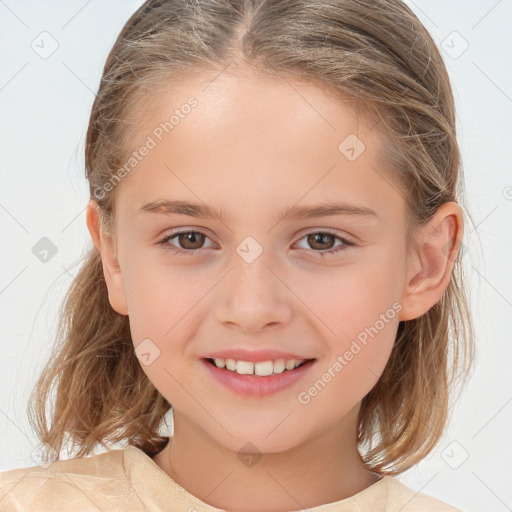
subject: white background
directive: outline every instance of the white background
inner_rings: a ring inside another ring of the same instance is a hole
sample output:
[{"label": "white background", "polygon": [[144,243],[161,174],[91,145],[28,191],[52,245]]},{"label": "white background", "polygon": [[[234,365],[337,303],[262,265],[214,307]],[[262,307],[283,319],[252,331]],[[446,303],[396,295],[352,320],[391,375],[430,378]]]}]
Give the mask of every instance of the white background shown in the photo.
[{"label": "white background", "polygon": [[[39,444],[27,421],[25,409],[28,395],[47,358],[55,332],[57,307],[77,270],[78,259],[90,243],[84,211],[88,196],[84,172],[83,147],[88,118],[106,56],[126,20],[142,4],[141,0],[78,0],[58,1],[0,0],[0,174],[0,235],[2,239],[0,274],[0,471],[37,464],[31,455]],[[466,249],[477,344],[477,361],[471,378],[453,412],[445,434],[435,451],[423,462],[400,477],[408,485],[470,512],[512,510],[512,421],[512,345],[509,327],[512,314],[512,228],[512,67],[510,63],[512,8],[511,0],[416,0],[406,2],[423,22],[442,51],[452,82],[457,105],[458,132],[463,158],[468,201],[475,225],[467,225]],[[57,246],[57,254],[44,264],[31,251],[42,237],[47,237]],[[59,45],[55,52],[44,60],[32,48],[42,36],[46,30]],[[466,40],[469,47],[459,56]]]}]

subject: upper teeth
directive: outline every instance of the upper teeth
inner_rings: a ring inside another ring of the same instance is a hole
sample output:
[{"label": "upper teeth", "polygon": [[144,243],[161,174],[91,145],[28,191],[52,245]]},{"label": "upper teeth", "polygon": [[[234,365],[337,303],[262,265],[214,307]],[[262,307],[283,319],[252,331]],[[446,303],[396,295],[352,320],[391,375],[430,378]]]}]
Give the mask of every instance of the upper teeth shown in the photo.
[{"label": "upper teeth", "polygon": [[240,374],[254,374],[258,376],[267,376],[276,373],[281,373],[285,370],[292,370],[301,364],[306,360],[297,360],[293,359],[285,361],[284,359],[279,359],[275,361],[270,360],[256,363],[245,361],[239,361],[232,359],[225,359],[215,358],[214,361],[215,365],[220,368],[225,368],[231,371],[235,371]]}]

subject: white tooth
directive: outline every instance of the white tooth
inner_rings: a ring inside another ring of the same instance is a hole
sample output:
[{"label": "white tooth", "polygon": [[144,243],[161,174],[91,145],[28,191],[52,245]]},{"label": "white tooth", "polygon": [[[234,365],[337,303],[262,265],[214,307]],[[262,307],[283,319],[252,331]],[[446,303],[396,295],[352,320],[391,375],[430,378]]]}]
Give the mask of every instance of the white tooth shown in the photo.
[{"label": "white tooth", "polygon": [[236,368],[236,361],[233,359],[226,359],[225,362],[226,368],[229,370],[234,371]]},{"label": "white tooth", "polygon": [[291,359],[286,362],[285,367],[288,370],[293,370],[295,368],[295,364],[296,360],[295,359]]},{"label": "white tooth", "polygon": [[236,369],[237,373],[242,374],[253,374],[254,372],[254,363],[245,361],[237,361],[236,364]]},{"label": "white tooth", "polygon": [[285,369],[285,360],[283,359],[279,359],[275,361],[273,366],[274,366],[273,372],[277,374],[280,373],[282,373]]},{"label": "white tooth", "polygon": [[306,360],[296,360],[294,359],[286,361],[283,359],[279,359],[275,361],[265,361],[257,363],[254,363],[246,361],[239,361],[232,359],[227,359],[215,358],[214,361],[216,366],[220,368],[225,368],[231,371],[235,371],[240,374],[254,374],[260,376],[269,376],[269,375],[282,373],[285,369],[289,371],[294,369],[301,365]]},{"label": "white tooth", "polygon": [[265,362],[261,362],[255,363],[255,374],[259,376],[267,376],[272,374],[274,369],[274,366],[272,361],[263,361]]}]

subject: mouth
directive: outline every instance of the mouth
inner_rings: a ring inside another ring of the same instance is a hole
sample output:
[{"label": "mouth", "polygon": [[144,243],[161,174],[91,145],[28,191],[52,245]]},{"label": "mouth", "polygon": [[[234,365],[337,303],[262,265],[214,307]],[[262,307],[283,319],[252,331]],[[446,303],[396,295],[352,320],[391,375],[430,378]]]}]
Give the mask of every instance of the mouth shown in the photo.
[{"label": "mouth", "polygon": [[283,360],[267,361],[260,363],[250,363],[242,361],[224,360],[209,358],[202,358],[202,363],[212,377],[226,388],[238,394],[246,396],[262,397],[272,395],[289,387],[307,375],[317,359],[294,360],[288,361],[283,366]]}]

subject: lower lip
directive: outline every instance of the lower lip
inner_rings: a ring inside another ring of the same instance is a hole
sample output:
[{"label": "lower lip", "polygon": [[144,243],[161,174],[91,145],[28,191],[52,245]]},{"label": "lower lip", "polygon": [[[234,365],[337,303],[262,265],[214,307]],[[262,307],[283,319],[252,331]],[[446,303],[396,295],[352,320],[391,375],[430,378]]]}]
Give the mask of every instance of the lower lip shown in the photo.
[{"label": "lower lip", "polygon": [[219,368],[203,358],[202,362],[213,377],[224,386],[237,393],[246,396],[254,396],[259,397],[272,395],[289,387],[304,376],[315,362],[315,360],[309,360],[301,366],[293,370],[286,370],[279,374],[273,374],[269,376],[262,376],[238,374],[237,372]]}]

